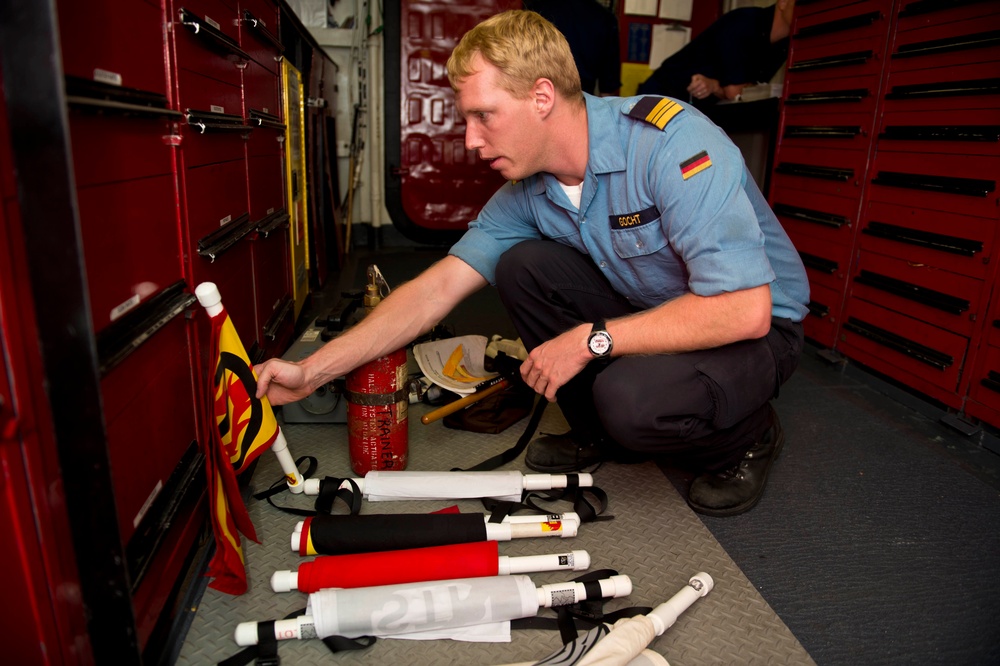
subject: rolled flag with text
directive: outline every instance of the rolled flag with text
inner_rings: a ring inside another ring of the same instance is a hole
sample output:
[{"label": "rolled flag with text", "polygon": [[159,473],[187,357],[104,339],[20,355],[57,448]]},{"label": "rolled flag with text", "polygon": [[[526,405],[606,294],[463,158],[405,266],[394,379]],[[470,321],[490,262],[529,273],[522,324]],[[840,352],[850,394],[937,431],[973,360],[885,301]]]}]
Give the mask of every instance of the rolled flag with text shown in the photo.
[{"label": "rolled flag with text", "polygon": [[[629,576],[617,575],[586,583],[570,582],[536,586],[527,575],[513,575],[346,589],[326,589],[310,594],[305,615],[272,623],[275,639],[379,636],[388,637],[500,622],[535,616],[541,608],[569,605],[590,599],[623,597],[631,593],[632,585]],[[235,640],[241,647],[258,643],[258,622],[243,622],[236,627]]]},{"label": "rolled flag with text", "polygon": [[581,520],[577,514],[569,512],[564,514],[509,516],[501,523],[489,522],[489,515],[477,513],[385,514],[340,515],[320,514],[308,518],[296,525],[291,537],[291,549],[303,556],[316,555],[338,555],[396,550],[487,541],[508,541],[514,539],[538,537],[576,537]]},{"label": "rolled flag with text", "polygon": [[[374,501],[471,499],[488,498],[518,502],[524,491],[563,489],[573,485],[581,487],[593,487],[593,478],[591,474],[523,474],[518,471],[383,471],[369,471],[364,478],[353,479],[367,500]],[[306,479],[304,492],[309,495],[318,495],[325,479]],[[351,489],[350,483],[345,480],[338,486],[342,489]]]},{"label": "rolled flag with text", "polygon": [[302,492],[304,479],[297,470],[267,398],[256,399],[256,377],[243,345],[222,303],[221,296],[215,284],[208,282],[199,284],[194,293],[210,317],[211,329],[210,358],[214,364],[209,383],[211,402],[209,409],[212,441],[205,448],[205,466],[208,479],[210,510],[217,549],[209,566],[210,587],[232,594],[241,594],[247,590],[246,574],[239,532],[256,541],[256,533],[240,493],[237,479],[263,451],[271,449],[277,456],[292,492]]},{"label": "rolled flag with text", "polygon": [[278,570],[271,576],[271,587],[276,592],[297,591],[311,593],[326,588],[354,588],[437,580],[519,574],[533,572],[564,570],[582,571],[590,567],[590,555],[584,550],[551,554],[515,557],[499,555],[498,541],[480,542],[359,554],[320,556],[310,562],[300,565],[296,571]]}]

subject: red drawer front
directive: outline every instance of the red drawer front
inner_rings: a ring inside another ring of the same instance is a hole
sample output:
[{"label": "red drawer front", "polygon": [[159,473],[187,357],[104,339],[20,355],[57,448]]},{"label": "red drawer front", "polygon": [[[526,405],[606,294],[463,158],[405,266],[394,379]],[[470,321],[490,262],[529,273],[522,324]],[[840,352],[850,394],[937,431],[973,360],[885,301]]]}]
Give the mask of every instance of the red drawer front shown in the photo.
[{"label": "red drawer front", "polygon": [[952,394],[956,391],[969,341],[964,337],[856,298],[850,298],[847,302],[845,316],[840,329],[840,346],[844,353],[901,382],[946,403],[954,405],[958,399]]},{"label": "red drawer front", "polygon": [[860,254],[859,264],[853,275],[851,297],[859,297],[970,338],[985,306],[983,294],[984,281],[942,270],[936,267],[909,261],[905,258],[891,257],[862,250]]},{"label": "red drawer front", "polygon": [[172,124],[162,119],[93,115],[85,113],[70,113],[70,131],[72,144],[74,174],[77,187],[85,187],[98,184],[173,173],[173,148],[167,145],[163,137],[173,132]]},{"label": "red drawer front", "polygon": [[190,240],[196,246],[198,240],[215,232],[225,225],[232,223],[248,212],[247,178],[245,160],[240,160],[185,170],[184,174],[187,199],[187,221]]},{"label": "red drawer front", "polygon": [[785,91],[783,113],[789,122],[801,115],[824,113],[836,114],[849,113],[873,116],[878,95],[879,79],[876,75],[846,79],[826,79],[811,81],[800,81],[791,77],[784,84]]},{"label": "red drawer front", "polygon": [[[1000,411],[1000,348],[991,344],[980,351],[980,357],[972,374],[969,395],[970,399],[993,410]],[[969,404],[968,412],[986,421],[988,416],[996,420],[996,414],[978,412]],[[987,421],[997,425],[997,420]]]},{"label": "red drawer front", "polygon": [[99,331],[164,288],[183,278],[174,178],[170,175],[82,188],[77,193],[94,331]]},{"label": "red drawer front", "polygon": [[284,193],[283,164],[279,156],[253,156],[248,159],[247,165],[248,171],[250,215],[253,220],[258,221],[280,209],[284,208]]},{"label": "red drawer front", "polygon": [[183,110],[187,115],[187,121],[182,126],[183,139],[180,147],[186,167],[243,159],[245,152],[245,136],[251,131],[242,118],[242,88],[225,84],[187,70],[181,70],[178,75],[181,92],[180,101]]},{"label": "red drawer front", "polygon": [[907,8],[912,5],[920,6],[915,2],[901,3],[897,21],[897,31],[900,32],[935,26],[944,23],[987,17],[1000,12],[1000,7],[997,3],[990,0],[979,1],[961,5],[944,8],[946,3],[939,3],[942,8],[929,11],[915,11]]},{"label": "red drawer front", "polygon": [[969,63],[943,68],[895,72],[889,80],[885,95],[884,113],[915,110],[947,112],[957,108],[968,109],[995,109],[1000,107],[1000,86],[997,82],[998,63]]},{"label": "red drawer front", "polygon": [[996,225],[995,220],[888,204],[871,201],[864,214],[859,240],[862,249],[904,258],[912,263],[930,266],[982,280],[987,279],[992,273],[992,262]]},{"label": "red drawer front", "polygon": [[969,63],[994,63],[994,72],[1000,61],[1000,44],[995,33],[1000,29],[1000,12],[989,15],[955,21],[935,23],[922,27],[898,33],[889,59],[891,72],[898,72],[934,68],[940,71],[944,68]]},{"label": "red drawer front", "polygon": [[877,76],[881,73],[884,50],[884,40],[868,40],[864,41],[811,46],[806,43],[793,43],[786,72],[787,80],[799,83],[827,79],[839,79],[843,81],[850,81],[862,77]]},{"label": "red drawer front", "polygon": [[776,192],[789,188],[830,195],[852,198],[858,198],[861,192],[862,178],[867,161],[867,152],[861,151],[807,148],[781,145],[774,160],[775,166],[772,178],[772,190]]},{"label": "red drawer front", "polygon": [[781,146],[794,146],[824,150],[832,148],[867,151],[871,142],[873,116],[869,113],[852,112],[844,109],[833,112],[803,113],[786,114],[783,120],[781,139]]},{"label": "red drawer front", "polygon": [[985,334],[990,344],[1000,347],[1000,297],[994,294],[987,317],[985,328]]},{"label": "red drawer front", "polygon": [[831,242],[847,246],[852,244],[858,205],[858,200],[789,189],[784,189],[773,194],[772,208],[782,225],[790,235],[810,237],[822,242]]},{"label": "red drawer front", "polygon": [[[264,329],[280,312],[284,304],[291,300],[291,292],[288,239],[287,227],[281,227],[266,237],[262,235],[256,235],[250,243],[253,260],[255,305],[258,339],[264,347],[268,347],[273,343],[266,338]],[[290,324],[292,317],[292,311],[288,310],[287,317]],[[285,350],[277,350],[279,354]]]},{"label": "red drawer front", "polygon": [[851,246],[821,241],[810,237],[789,235],[801,257],[811,284],[820,284],[832,289],[843,291],[846,278],[850,272],[851,258]]},{"label": "red drawer front", "polygon": [[897,151],[1000,156],[1000,98],[997,107],[992,109],[962,109],[925,111],[921,110],[893,111],[884,115],[879,124],[878,133],[881,148]]},{"label": "red drawer front", "polygon": [[[276,158],[283,166],[283,159],[284,131],[279,129],[272,129],[268,127],[256,127],[249,135],[246,144],[247,156],[268,156]],[[282,175],[284,172],[284,167],[282,166]]]},{"label": "red drawer front", "polygon": [[839,315],[843,302],[843,290],[833,290],[823,285],[810,282],[810,311],[803,323],[805,335],[817,343],[830,348],[834,347],[836,342],[836,335],[839,325]]},{"label": "red drawer front", "polygon": [[184,316],[176,316],[149,338],[103,379],[101,385],[107,429],[110,463],[114,473],[115,496],[123,542],[127,542],[133,534],[146,506],[161,485],[165,483],[192,442],[197,439],[189,348]]},{"label": "red drawer front", "polygon": [[162,11],[157,4],[145,2],[118,2],[114,0],[94,0],[87,2],[60,2],[58,10],[64,74],[71,76],[151,92],[167,96],[166,70]]},{"label": "red drawer front", "polygon": [[280,40],[279,21],[278,11],[275,5],[265,0],[241,0],[238,9],[240,20],[240,45],[250,56],[256,62],[275,73],[279,72],[281,55],[283,50]]},{"label": "red drawer front", "polygon": [[[236,10],[216,0],[194,0],[185,2],[175,1],[171,19],[176,48],[177,68],[186,69],[234,86],[241,86],[240,68],[248,56],[239,47],[239,36]],[[182,21],[181,10],[187,10],[187,21]],[[185,23],[199,26],[197,32]],[[212,34],[220,34],[220,39],[213,39]],[[180,90],[184,93],[185,87],[181,85]],[[186,104],[182,98],[181,105]]]},{"label": "red drawer front", "polygon": [[793,41],[798,45],[819,46],[845,42],[862,43],[876,43],[879,39],[884,40],[888,30],[888,3],[875,0],[863,0],[852,4],[801,17],[795,22],[792,34]]},{"label": "red drawer front", "polygon": [[995,218],[997,214],[998,186],[997,180],[1000,175],[1000,158],[971,155],[953,155],[878,151],[871,170],[872,186],[869,191],[871,200],[907,206]]},{"label": "red drawer front", "polygon": [[243,71],[244,117],[249,119],[251,110],[260,111],[280,119],[282,115],[279,88],[279,76],[256,62],[250,62]]},{"label": "red drawer front", "polygon": [[[251,254],[251,242],[247,236],[216,257],[214,261],[195,254],[192,258],[193,277],[190,283],[195,286],[203,282],[214,282],[219,289],[223,303],[248,353],[257,339],[253,282],[253,268]],[[207,350],[209,339],[209,330],[206,322],[204,326],[198,325],[198,335]]]}]

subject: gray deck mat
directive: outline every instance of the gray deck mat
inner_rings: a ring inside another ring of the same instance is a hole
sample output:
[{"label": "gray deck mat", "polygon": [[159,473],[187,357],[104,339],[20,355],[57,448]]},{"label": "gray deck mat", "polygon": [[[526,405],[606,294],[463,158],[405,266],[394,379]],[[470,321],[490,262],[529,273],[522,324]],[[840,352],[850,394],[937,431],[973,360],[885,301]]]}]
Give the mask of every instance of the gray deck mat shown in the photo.
[{"label": "gray deck mat", "polygon": [[[798,640],[774,612],[653,462],[632,465],[606,464],[595,473],[595,484],[608,493],[610,520],[583,525],[576,539],[524,539],[500,543],[500,554],[516,556],[586,549],[592,557],[592,568],[612,568],[632,578],[634,589],[630,597],[608,601],[607,611],[629,606],[654,606],[668,599],[695,573],[703,570],[715,578],[715,590],[695,604],[664,634],[649,646],[675,666],[710,664],[814,664]],[[216,663],[238,652],[232,633],[239,622],[277,619],[305,606],[305,595],[297,592],[276,594],[270,589],[270,576],[276,569],[295,569],[306,560],[290,550],[290,534],[298,518],[252,499],[248,508],[262,543],[244,542],[250,587],[246,594],[236,597],[205,589],[176,663],[181,665]],[[287,664],[494,664],[539,659],[560,647],[558,631],[525,630],[513,632],[511,643],[478,643],[381,639],[368,650],[331,654],[320,640],[284,641],[278,651]],[[440,422],[424,425],[418,419],[429,409],[423,405],[412,405],[410,421],[410,470],[441,470],[471,466],[514,445],[526,425],[527,418],[497,436],[449,430]],[[289,425],[283,428],[293,457],[314,456],[319,460],[318,476],[350,476],[345,425]],[[361,513],[424,513],[456,503],[463,512],[483,512],[479,501],[364,502]],[[274,457],[267,452],[260,460],[253,480],[256,491],[267,487],[281,474]],[[539,432],[562,432],[566,424],[556,406],[547,408]],[[530,574],[536,584],[570,580],[578,572],[548,572]],[[310,510],[314,499],[282,493],[275,499],[282,504]],[[524,471],[523,457],[504,467]],[[560,502],[560,512],[571,508]]]}]

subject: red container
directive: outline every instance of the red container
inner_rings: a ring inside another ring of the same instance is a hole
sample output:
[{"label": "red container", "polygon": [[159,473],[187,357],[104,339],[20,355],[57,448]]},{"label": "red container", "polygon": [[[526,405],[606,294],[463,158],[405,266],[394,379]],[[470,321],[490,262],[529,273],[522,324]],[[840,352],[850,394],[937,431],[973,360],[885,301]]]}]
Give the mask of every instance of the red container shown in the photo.
[{"label": "red container", "polygon": [[346,380],[348,407],[349,452],[353,471],[360,477],[373,470],[402,470],[406,468],[408,456],[408,394],[406,389],[407,371],[407,355],[405,349],[400,349],[360,367],[348,374]]}]

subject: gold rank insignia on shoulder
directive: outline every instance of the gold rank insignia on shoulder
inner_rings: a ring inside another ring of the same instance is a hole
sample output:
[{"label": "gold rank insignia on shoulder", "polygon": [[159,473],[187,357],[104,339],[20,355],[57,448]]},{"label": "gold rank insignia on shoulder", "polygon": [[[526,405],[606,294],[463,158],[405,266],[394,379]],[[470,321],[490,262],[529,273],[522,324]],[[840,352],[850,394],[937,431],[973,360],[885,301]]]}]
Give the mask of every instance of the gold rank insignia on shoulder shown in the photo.
[{"label": "gold rank insignia on shoulder", "polygon": [[628,113],[629,116],[649,123],[662,130],[666,127],[667,123],[680,113],[684,108],[676,101],[664,97],[648,96],[640,99]]},{"label": "gold rank insignia on shoulder", "polygon": [[511,180],[510,183],[511,186],[514,186],[520,181],[516,180]]},{"label": "gold rank insignia on shoulder", "polygon": [[683,179],[686,180],[696,174],[712,166],[712,162],[710,157],[707,152],[703,150],[690,158],[680,163],[680,169]]}]

